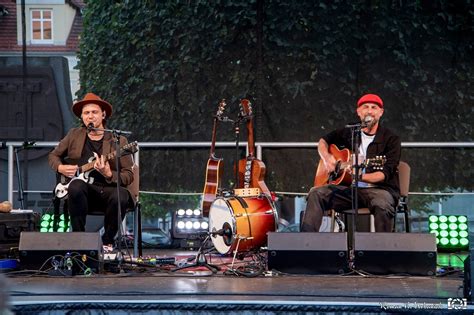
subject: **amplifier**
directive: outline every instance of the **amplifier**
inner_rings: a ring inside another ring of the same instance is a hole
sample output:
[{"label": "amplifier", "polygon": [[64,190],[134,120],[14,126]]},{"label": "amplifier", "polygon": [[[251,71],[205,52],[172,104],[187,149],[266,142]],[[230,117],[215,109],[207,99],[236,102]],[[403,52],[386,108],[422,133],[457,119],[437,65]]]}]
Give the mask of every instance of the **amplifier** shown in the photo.
[{"label": "amplifier", "polygon": [[18,251],[18,249],[20,238],[20,234],[25,231],[39,231],[40,219],[40,214],[29,210],[15,210],[20,212],[0,213],[0,258],[13,257],[12,253]]},{"label": "amplifier", "polygon": [[274,269],[281,272],[297,274],[340,274],[345,273],[348,269],[348,260],[347,233],[302,233],[270,232],[268,235],[268,270]]},{"label": "amplifier", "polygon": [[373,274],[402,274],[432,276],[436,273],[436,266],[437,256],[435,235],[428,233],[355,233],[354,238],[354,261],[355,269],[361,270]]},{"label": "amplifier", "polygon": [[90,268],[94,273],[101,273],[103,265],[102,248],[102,241],[99,233],[78,232],[60,233],[22,232],[19,245],[20,267],[23,269],[40,270],[47,270],[52,268],[63,269],[72,269],[72,273],[83,273],[85,269]]}]

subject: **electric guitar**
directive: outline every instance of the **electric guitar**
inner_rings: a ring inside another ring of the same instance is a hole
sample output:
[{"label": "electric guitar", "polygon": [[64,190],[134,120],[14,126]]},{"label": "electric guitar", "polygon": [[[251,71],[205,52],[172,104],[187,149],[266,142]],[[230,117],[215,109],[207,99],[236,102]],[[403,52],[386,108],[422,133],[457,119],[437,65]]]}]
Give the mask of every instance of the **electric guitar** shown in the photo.
[{"label": "electric guitar", "polygon": [[[314,184],[315,187],[319,187],[331,184],[334,185],[343,185],[350,186],[352,182],[352,176],[348,173],[347,167],[352,165],[351,153],[349,149],[345,149],[339,150],[336,145],[332,144],[329,147],[329,151],[335,158],[337,162],[335,170],[329,174],[327,171],[321,158],[317,168]],[[382,170],[386,160],[386,156],[378,156],[374,158],[367,159],[362,163],[362,167],[373,170]]]},{"label": "electric guitar", "polygon": [[217,191],[221,184],[221,179],[223,167],[223,159],[215,157],[215,148],[217,125],[218,121],[222,116],[224,112],[226,104],[224,99],[219,103],[217,112],[214,118],[210,153],[206,168],[206,174],[205,183],[203,191],[203,196],[201,206],[202,211],[204,216],[208,216],[208,215],[212,202],[216,199]]},{"label": "electric guitar", "polygon": [[246,158],[239,160],[238,166],[239,184],[239,188],[259,188],[261,192],[271,198],[271,193],[264,181],[266,170],[265,164],[255,156],[255,144],[254,142],[252,109],[250,101],[246,99],[242,99],[240,103],[241,111],[241,115],[247,119],[248,145],[248,155]]},{"label": "electric guitar", "polygon": [[[95,156],[88,159],[89,162],[79,167],[75,177],[71,178],[61,175],[60,181],[56,186],[54,190],[55,196],[60,199],[65,198],[68,194],[68,188],[70,183],[75,180],[81,180],[87,183],[93,184],[94,178],[89,175],[93,170],[95,162]],[[119,156],[124,156],[138,152],[137,143],[136,141],[127,144],[120,148]],[[105,155],[104,159],[107,161],[114,159],[116,155],[115,151]]]}]

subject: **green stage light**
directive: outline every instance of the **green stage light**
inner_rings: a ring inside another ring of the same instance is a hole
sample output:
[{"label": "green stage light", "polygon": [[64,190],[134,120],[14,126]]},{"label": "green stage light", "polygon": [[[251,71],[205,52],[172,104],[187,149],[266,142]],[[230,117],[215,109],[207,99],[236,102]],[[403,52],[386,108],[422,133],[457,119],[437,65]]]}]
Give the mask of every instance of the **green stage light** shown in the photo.
[{"label": "green stage light", "polygon": [[457,238],[459,234],[456,230],[452,230],[449,232],[449,236],[452,238]]},{"label": "green stage light", "polygon": [[[53,232],[55,217],[54,215],[46,213],[41,217],[40,226],[40,232]],[[67,219],[64,214],[62,214],[58,217],[57,222],[57,232],[63,232],[68,231],[69,227],[69,223]]]},{"label": "green stage light", "polygon": [[428,217],[429,227],[429,232],[435,234],[437,239],[436,242],[438,249],[452,251],[466,249],[468,248],[468,233],[467,216],[448,215],[450,216],[443,215],[437,216],[433,215]]},{"label": "green stage light", "polygon": [[446,238],[441,238],[440,240],[440,244],[443,245],[447,245],[449,244],[449,240]]}]

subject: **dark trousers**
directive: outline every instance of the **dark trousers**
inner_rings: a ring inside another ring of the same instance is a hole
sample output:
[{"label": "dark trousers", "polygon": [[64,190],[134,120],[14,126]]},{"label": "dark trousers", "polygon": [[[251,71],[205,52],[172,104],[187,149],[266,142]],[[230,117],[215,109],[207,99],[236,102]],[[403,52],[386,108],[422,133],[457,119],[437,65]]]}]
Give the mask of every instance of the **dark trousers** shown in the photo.
[{"label": "dark trousers", "polygon": [[[81,180],[73,180],[68,187],[68,208],[71,220],[72,231],[77,232],[81,232],[85,231],[85,227],[87,214],[100,212],[104,212],[104,235],[102,236],[103,244],[113,244],[113,242],[118,230],[118,205],[117,190],[115,186],[103,186],[99,184],[88,184]],[[124,187],[120,187],[121,219],[122,221],[127,209],[131,204],[129,192]]]},{"label": "dark trousers", "polygon": [[[344,186],[329,185],[316,188],[317,187],[313,187],[308,194],[306,208],[301,228],[301,232],[318,232],[321,225],[323,216],[325,211],[332,209],[339,212],[352,209],[351,188]],[[392,232],[396,203],[394,197],[385,189],[375,188],[358,188],[358,208],[367,207],[374,216],[375,232]]]}]

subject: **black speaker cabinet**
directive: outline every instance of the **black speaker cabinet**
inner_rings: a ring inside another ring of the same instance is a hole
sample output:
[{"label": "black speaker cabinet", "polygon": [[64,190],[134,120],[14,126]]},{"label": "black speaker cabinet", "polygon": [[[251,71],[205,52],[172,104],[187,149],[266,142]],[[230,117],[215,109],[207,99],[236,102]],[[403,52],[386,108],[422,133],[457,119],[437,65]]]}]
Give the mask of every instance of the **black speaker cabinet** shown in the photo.
[{"label": "black speaker cabinet", "polygon": [[22,269],[38,270],[41,268],[42,271],[48,270],[59,264],[59,269],[67,269],[66,263],[72,263],[74,273],[80,273],[83,268],[89,268],[96,273],[101,273],[103,263],[102,252],[102,241],[99,232],[92,233],[82,232],[58,233],[26,232],[22,232],[20,238],[19,247],[20,265]]},{"label": "black speaker cabinet", "polygon": [[348,261],[347,257],[348,253],[347,242],[347,233],[294,233],[272,232],[268,234],[268,269],[287,273],[300,274],[341,274],[347,271]]},{"label": "black speaker cabinet", "polygon": [[471,255],[468,255],[464,261],[464,269],[463,290],[463,295],[468,301],[472,301],[472,283],[471,266],[473,262],[471,260]]},{"label": "black speaker cabinet", "polygon": [[354,238],[354,260],[355,268],[373,274],[402,274],[432,276],[436,271],[436,263],[437,259],[435,235],[426,233],[355,233]]}]

